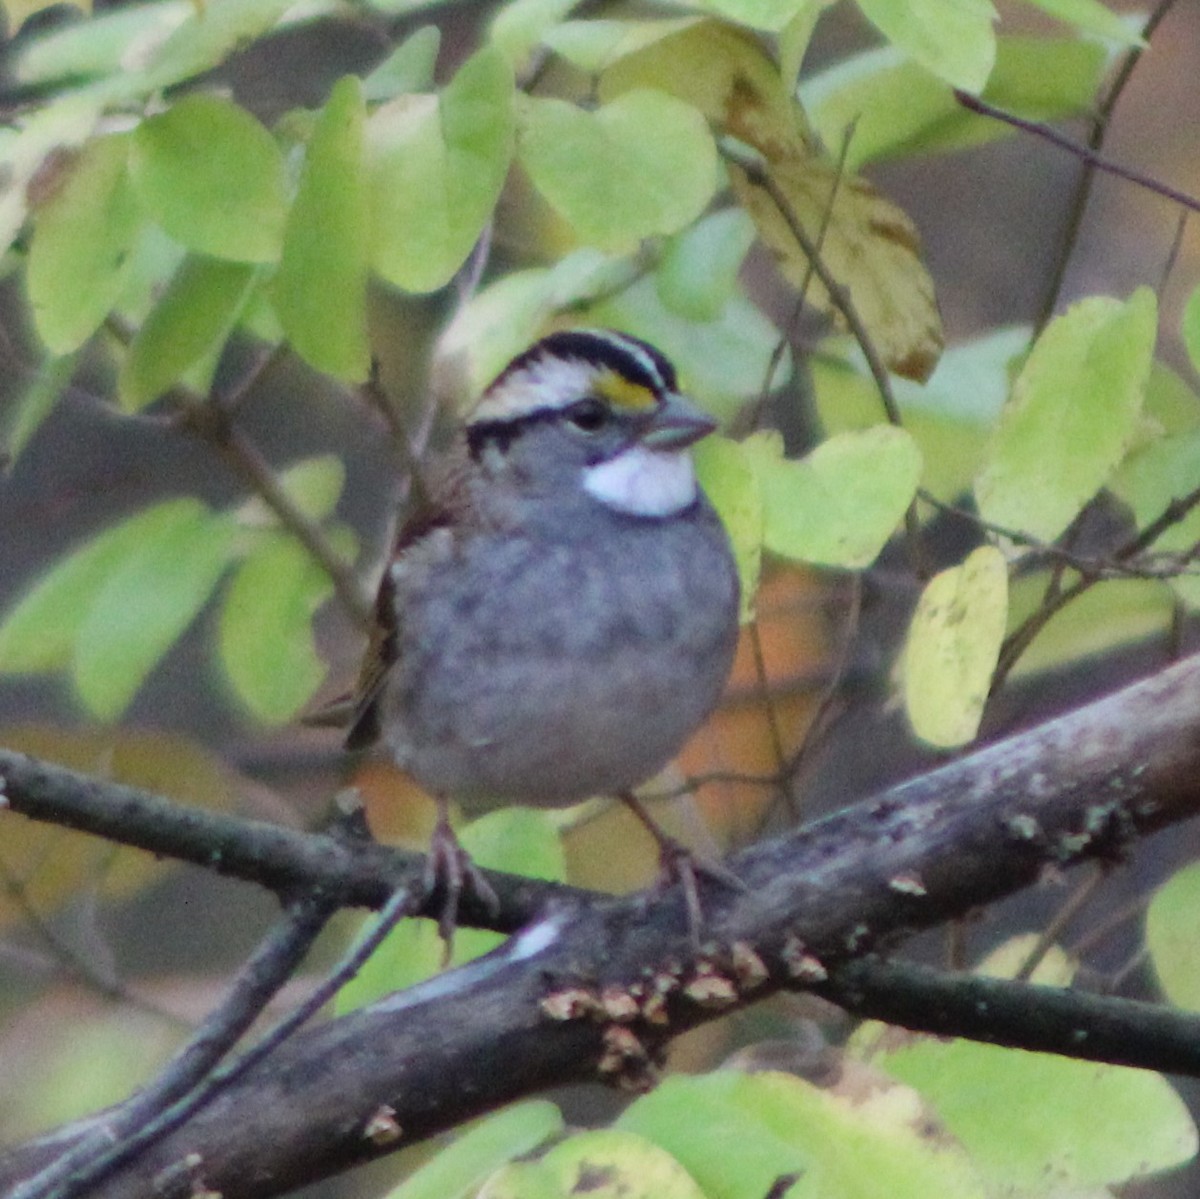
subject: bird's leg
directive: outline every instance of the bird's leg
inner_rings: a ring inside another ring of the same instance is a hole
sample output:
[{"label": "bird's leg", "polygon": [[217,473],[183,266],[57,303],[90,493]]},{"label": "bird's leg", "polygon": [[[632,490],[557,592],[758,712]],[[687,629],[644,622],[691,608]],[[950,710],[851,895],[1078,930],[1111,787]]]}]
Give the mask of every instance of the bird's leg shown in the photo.
[{"label": "bird's leg", "polygon": [[437,817],[426,862],[424,883],[427,896],[441,889],[444,896],[438,919],[438,931],[445,947],[445,962],[449,960],[456,928],[460,898],[465,888],[469,887],[483,904],[494,914],[499,914],[500,904],[497,895],[461,844],[449,821],[449,802],[444,796],[437,796]]},{"label": "bird's leg", "polygon": [[620,792],[619,797],[655,839],[659,850],[660,872],[659,885],[663,886],[679,883],[683,890],[688,917],[689,929],[694,941],[699,944],[703,918],[696,876],[701,874],[735,891],[746,891],[746,885],[738,876],[718,862],[696,854],[681,842],[664,831],[633,792]]}]

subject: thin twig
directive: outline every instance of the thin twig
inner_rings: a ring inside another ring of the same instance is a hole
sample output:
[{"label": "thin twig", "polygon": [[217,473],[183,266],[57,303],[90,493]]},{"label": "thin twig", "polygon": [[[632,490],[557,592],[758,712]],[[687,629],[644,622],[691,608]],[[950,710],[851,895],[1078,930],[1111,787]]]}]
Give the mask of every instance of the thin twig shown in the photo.
[{"label": "thin twig", "polygon": [[149,1122],[155,1121],[168,1106],[194,1088],[257,1019],[272,996],[286,982],[338,905],[324,899],[305,898],[290,905],[283,920],[277,925],[240,970],[225,1001],[202,1024],[156,1079],[105,1117],[97,1128],[39,1173],[16,1187],[8,1199],[70,1199],[107,1163],[120,1160]]},{"label": "thin twig", "polygon": [[129,990],[120,981],[96,968],[85,955],[79,952],[55,931],[51,924],[44,918],[31,901],[23,881],[14,875],[6,862],[0,857],[0,886],[5,894],[17,907],[26,926],[31,929],[44,944],[61,969],[73,975],[105,999],[127,1005],[176,1027],[189,1030],[192,1026],[188,1021]]},{"label": "thin twig", "polygon": [[[291,1012],[241,1056],[226,1066],[213,1072],[171,1106],[160,1110],[155,1117],[72,1175],[63,1186],[46,1199],[76,1199],[124,1163],[180,1126],[256,1064],[264,1059],[335,997],[338,991],[352,979],[399,921],[411,913],[424,897],[401,887],[397,890],[381,910],[365,936],[348,952],[329,975]],[[325,909],[325,920],[336,908],[331,906]]]},{"label": "thin twig", "polygon": [[[1098,164],[1086,159],[1072,197],[1061,247],[1043,305],[1034,326],[1035,334],[1045,327],[1058,305],[1066,275],[1083,222]],[[1161,0],[1140,31],[1143,44],[1134,47],[1127,53],[1095,115],[1088,141],[1088,151],[1097,155],[1102,148],[1117,104],[1158,25],[1174,5],[1175,0]]]},{"label": "thin twig", "polygon": [[1119,560],[1106,556],[1082,555],[1062,545],[1048,543],[1021,531],[997,524],[964,507],[940,499],[924,488],[919,488],[917,494],[921,501],[940,511],[965,521],[986,534],[1009,541],[1030,550],[1030,555],[1021,560],[1026,563],[1045,560],[1057,563],[1096,581],[1119,579],[1169,580],[1180,577],[1189,577],[1199,572],[1186,569],[1197,556],[1197,549],[1180,552],[1165,552]]},{"label": "thin twig", "polygon": [[1035,943],[1014,976],[1017,981],[1029,981],[1049,951],[1056,943],[1064,930],[1093,896],[1105,876],[1101,871],[1095,870],[1079,884],[1041,931]]},{"label": "thin twig", "polygon": [[[743,171],[748,182],[764,191],[772,202],[830,297],[830,301],[845,321],[863,354],[877,389],[888,422],[902,429],[903,421],[887,368],[879,354],[847,288],[834,277],[820,256],[817,245],[808,235],[793,209],[789,198],[773,177],[762,155],[729,137],[718,140],[719,153],[729,162]],[[904,515],[905,535],[911,565],[919,577],[926,577],[928,573],[921,541],[920,526],[914,499]]]},{"label": "thin twig", "polygon": [[849,577],[850,597],[849,608],[844,621],[836,658],[829,679],[813,715],[808,724],[800,744],[785,765],[781,778],[781,791],[793,819],[799,820],[801,812],[795,801],[794,784],[815,746],[827,729],[827,722],[844,681],[860,622],[863,589],[862,576],[853,573]]},{"label": "thin twig", "polygon": [[[1021,656],[1054,615],[1100,580],[1085,576],[1045,597],[1038,609],[1007,637],[1002,645],[992,682],[991,693],[997,692]],[[1135,536],[1114,552],[1113,558],[1117,561],[1131,558],[1150,545],[1168,529],[1183,520],[1200,502],[1200,486],[1183,497],[1171,501],[1160,515]]]},{"label": "thin twig", "polygon": [[809,236],[793,210],[789,198],[770,173],[768,166],[759,153],[726,137],[718,142],[719,151],[724,158],[744,172],[749,182],[767,194],[810,264],[813,271],[828,293],[832,304],[843,318],[863,353],[889,423],[902,427],[903,421],[886,366],[879,355],[846,287],[834,277],[819,254],[817,244]]},{"label": "thin twig", "polygon": [[1195,1076],[1200,1070],[1200,1021],[1195,1015],[1153,1003],[1087,993],[1083,991],[973,975],[952,975],[912,963],[863,958],[832,970],[829,980],[811,989],[848,1009],[914,1030],[1060,1054],[1070,1044],[1069,1056]]},{"label": "thin twig", "polygon": [[[815,269],[814,259],[810,257],[784,332],[776,342],[769,359],[758,399],[753,410],[750,423],[752,428],[757,429],[774,384],[774,378],[782,359],[783,351],[791,342],[800,316],[804,307]],[[834,207],[844,176],[846,160],[851,142],[857,126],[857,116],[846,127],[839,152],[833,185],[823,209],[814,247],[816,255],[820,256],[831,221]]]},{"label": "thin twig", "polygon": [[1073,957],[1079,958],[1094,949],[1118,928],[1132,920],[1140,919],[1145,912],[1151,900],[1151,895],[1142,895],[1110,913],[1090,928],[1069,946],[1069,950]]},{"label": "thin twig", "polygon": [[382,383],[378,359],[373,359],[368,377],[358,391],[384,419],[407,476],[408,499],[419,506],[430,503],[430,492],[420,454],[410,437],[398,410]]},{"label": "thin twig", "polygon": [[782,727],[771,690],[759,625],[757,620],[749,626],[748,637],[751,647],[757,681],[762,690],[763,700],[772,752],[777,772],[782,772],[786,765],[787,757],[784,745]]},{"label": "thin twig", "polygon": [[358,626],[367,631],[372,627],[372,604],[360,584],[351,564],[338,553],[321,527],[295,501],[281,483],[278,476],[254,444],[228,415],[210,404],[192,401],[179,407],[179,424],[209,444],[266,505],[285,529],[295,537],[327,574],[343,606]]},{"label": "thin twig", "polygon": [[[337,552],[319,524],[298,506],[280,483],[273,469],[234,421],[233,412],[265,374],[276,365],[285,351],[278,345],[262,355],[226,398],[206,397],[179,383],[164,394],[172,406],[171,425],[182,427],[214,448],[267,506],[287,531],[293,534],[327,574],[342,605],[358,626],[368,632],[372,627],[372,602],[361,587],[351,565]],[[128,348],[134,332],[115,314],[110,314],[103,326],[118,343]]]}]

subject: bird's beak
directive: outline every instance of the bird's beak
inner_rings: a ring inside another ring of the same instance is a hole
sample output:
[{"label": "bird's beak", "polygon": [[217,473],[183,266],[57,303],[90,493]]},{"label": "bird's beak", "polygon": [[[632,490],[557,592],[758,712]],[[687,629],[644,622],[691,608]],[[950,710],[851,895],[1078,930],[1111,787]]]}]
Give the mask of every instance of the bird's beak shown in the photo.
[{"label": "bird's beak", "polygon": [[641,433],[640,442],[654,450],[675,450],[687,447],[717,429],[718,422],[702,411],[690,400],[677,393],[669,393],[661,401]]}]

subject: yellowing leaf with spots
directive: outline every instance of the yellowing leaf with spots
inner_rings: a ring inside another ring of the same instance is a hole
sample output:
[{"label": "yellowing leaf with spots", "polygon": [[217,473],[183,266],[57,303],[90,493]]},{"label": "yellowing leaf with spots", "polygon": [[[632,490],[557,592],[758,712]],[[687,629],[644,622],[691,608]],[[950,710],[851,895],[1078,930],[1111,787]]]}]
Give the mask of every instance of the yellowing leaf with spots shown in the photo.
[{"label": "yellowing leaf with spots", "polygon": [[828,292],[814,277],[804,246],[819,247],[820,257],[835,281],[846,290],[867,333],[891,371],[921,381],[931,373],[944,342],[932,280],[921,261],[918,232],[908,216],[861,177],[839,173],[835,160],[813,139],[800,106],[784,86],[777,67],[751,35],[715,21],[701,21],[620,59],[601,76],[600,95],[607,100],[638,88],[656,88],[678,97],[701,111],[716,128],[758,151],[775,186],[775,198],[737,167],[729,168],[735,194],[754,220],[760,235],[776,255],[788,280],[803,289],[807,302],[841,320]]},{"label": "yellowing leaf with spots", "polygon": [[910,627],[903,663],[905,707],[915,733],[925,741],[944,748],[967,744],[977,733],[1006,626],[1007,608],[1007,568],[1002,554],[993,546],[984,546],[972,552],[962,564],[939,573],[925,586]]}]

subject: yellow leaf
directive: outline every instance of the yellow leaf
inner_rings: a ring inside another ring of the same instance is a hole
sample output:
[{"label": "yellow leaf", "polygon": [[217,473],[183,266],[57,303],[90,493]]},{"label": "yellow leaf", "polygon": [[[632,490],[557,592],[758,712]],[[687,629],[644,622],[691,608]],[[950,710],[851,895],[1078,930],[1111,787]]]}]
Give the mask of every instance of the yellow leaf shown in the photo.
[{"label": "yellow leaf", "polygon": [[904,699],[915,734],[935,746],[951,747],[966,743],[976,735],[988,695],[989,686],[1004,635],[1007,612],[1007,568],[1002,554],[994,546],[982,546],[971,553],[961,565],[941,572],[929,581],[920,599],[909,632],[904,657]]}]

